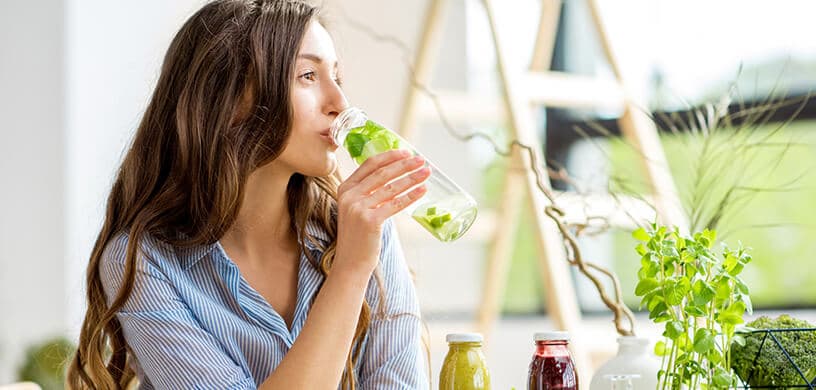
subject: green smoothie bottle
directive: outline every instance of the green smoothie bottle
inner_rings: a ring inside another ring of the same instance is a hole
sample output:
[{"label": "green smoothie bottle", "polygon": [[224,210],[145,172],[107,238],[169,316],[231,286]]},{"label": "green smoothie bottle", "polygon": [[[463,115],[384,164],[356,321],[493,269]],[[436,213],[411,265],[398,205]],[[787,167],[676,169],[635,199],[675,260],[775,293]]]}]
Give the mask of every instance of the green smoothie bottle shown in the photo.
[{"label": "green smoothie bottle", "polygon": [[481,335],[476,333],[447,334],[446,340],[449,345],[449,351],[445,358],[440,374],[439,385],[439,390],[487,390],[491,389],[489,372],[481,348],[483,339]]},{"label": "green smoothie bottle", "polygon": [[[470,227],[477,216],[477,207],[474,199],[426,159],[426,163],[431,169],[431,175],[425,183],[427,191],[420,199],[405,210],[416,221],[440,241],[447,242],[459,239]],[[373,121],[369,120],[366,114],[358,108],[350,107],[339,114],[331,126],[331,135],[336,145],[343,147],[357,164],[361,164],[370,157],[391,150],[409,150],[415,155],[421,155],[406,141],[397,134]]]}]

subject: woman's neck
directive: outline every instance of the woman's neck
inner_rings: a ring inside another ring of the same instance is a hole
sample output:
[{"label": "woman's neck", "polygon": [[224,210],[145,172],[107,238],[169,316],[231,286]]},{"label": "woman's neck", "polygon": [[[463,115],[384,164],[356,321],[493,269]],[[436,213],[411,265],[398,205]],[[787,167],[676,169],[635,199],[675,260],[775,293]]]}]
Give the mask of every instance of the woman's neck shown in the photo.
[{"label": "woman's neck", "polygon": [[246,184],[241,208],[234,224],[225,234],[221,241],[223,245],[227,245],[234,251],[238,251],[244,258],[262,262],[265,254],[291,250],[297,247],[296,233],[291,229],[291,218],[288,211],[287,188],[292,172],[280,168],[271,163],[253,172],[249,177]]}]

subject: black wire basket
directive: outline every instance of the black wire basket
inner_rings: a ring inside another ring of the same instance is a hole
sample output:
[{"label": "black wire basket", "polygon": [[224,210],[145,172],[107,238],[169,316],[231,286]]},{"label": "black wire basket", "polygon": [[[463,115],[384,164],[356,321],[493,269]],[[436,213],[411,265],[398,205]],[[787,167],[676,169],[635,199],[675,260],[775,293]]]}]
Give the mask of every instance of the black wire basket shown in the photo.
[{"label": "black wire basket", "polygon": [[[779,329],[768,329],[754,330],[742,334],[750,342],[750,337],[755,337],[754,342],[759,339],[759,345],[751,365],[746,374],[745,370],[739,374],[744,383],[737,389],[794,389],[798,388],[816,390],[816,374],[807,375],[807,370],[813,371],[816,367],[800,367],[801,361],[797,362],[797,358],[801,358],[803,344],[796,344],[804,338],[811,338],[816,339],[816,328],[781,328]],[[750,385],[755,378],[760,357],[770,353],[782,355],[784,359],[778,356],[777,360],[781,365],[777,367],[762,367],[766,370],[792,370],[786,373],[791,377],[796,377],[795,383],[789,383],[769,385]],[[789,333],[787,340],[793,340],[787,344],[780,341],[779,335]],[[808,355],[816,357],[816,344],[812,350],[803,351]],[[797,348],[796,354],[788,350],[792,348]]]}]

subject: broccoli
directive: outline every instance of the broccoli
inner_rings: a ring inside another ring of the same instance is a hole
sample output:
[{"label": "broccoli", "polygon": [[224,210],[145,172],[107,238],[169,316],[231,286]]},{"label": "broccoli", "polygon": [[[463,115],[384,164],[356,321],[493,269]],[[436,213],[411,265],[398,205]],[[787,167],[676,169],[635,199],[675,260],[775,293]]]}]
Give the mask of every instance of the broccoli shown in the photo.
[{"label": "broccoli", "polygon": [[[752,387],[759,386],[802,386],[808,384],[802,378],[780,348],[769,335],[762,346],[761,354],[757,356],[761,344],[767,333],[757,332],[743,334],[745,341],[744,346],[734,343],[732,347],[731,366],[741,379]],[[816,375],[816,330],[806,331],[774,332],[775,336],[804,374],[808,381],[813,380]],[[813,328],[812,324],[786,315],[782,315],[775,319],[763,316],[752,322],[748,323],[747,327],[759,330],[770,329]]]}]

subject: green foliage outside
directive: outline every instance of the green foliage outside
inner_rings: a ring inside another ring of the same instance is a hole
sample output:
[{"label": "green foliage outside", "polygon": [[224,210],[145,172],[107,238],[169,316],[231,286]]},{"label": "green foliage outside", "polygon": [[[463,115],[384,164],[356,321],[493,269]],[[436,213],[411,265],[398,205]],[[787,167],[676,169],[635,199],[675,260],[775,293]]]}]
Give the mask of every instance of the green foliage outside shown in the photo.
[{"label": "green foliage outside", "polygon": [[[816,268],[810,266],[816,247],[816,240],[811,239],[816,232],[816,174],[811,174],[812,168],[816,167],[816,120],[794,122],[779,132],[774,132],[778,125],[772,124],[759,127],[751,131],[756,135],[771,134],[766,141],[784,143],[792,141],[799,145],[785,148],[767,148],[754,155],[750,162],[756,167],[764,168],[769,175],[760,175],[752,181],[758,186],[783,188],[787,191],[757,193],[742,209],[734,209],[719,225],[720,238],[732,243],[740,242],[751,248],[754,262],[741,276],[751,290],[751,297],[756,307],[791,306],[816,306]],[[529,313],[542,311],[544,301],[538,277],[533,225],[529,213],[522,213],[515,246],[504,303],[504,311],[510,313]],[[647,192],[643,174],[636,152],[621,139],[600,141],[610,161],[609,175],[619,183],[626,183],[629,189],[642,194]],[[635,243],[630,232],[613,230],[612,267],[621,280],[625,300],[630,307],[636,308],[639,301],[634,294],[640,259],[630,250]],[[689,147],[684,135],[660,134],[673,177],[682,197],[688,197],[695,172],[689,162]],[[500,156],[486,171],[484,186],[488,205],[495,205],[501,189],[506,163]],[[723,191],[723,186],[736,171],[725,168],[729,172],[718,176],[716,171],[711,177],[715,178],[711,191]],[[729,133],[723,132],[716,136],[726,141]]]},{"label": "green foliage outside", "polygon": [[[762,150],[750,163],[753,170],[774,167],[759,174],[746,184],[758,187],[777,188],[781,191],[758,193],[740,208],[733,209],[719,225],[720,238],[731,243],[740,242],[752,249],[753,264],[741,275],[751,290],[752,299],[756,307],[791,306],[816,306],[816,268],[810,266],[816,249],[816,240],[811,239],[816,233],[816,174],[812,173],[816,163],[816,121],[802,121],[791,124],[782,131],[771,136],[768,141],[783,144],[793,141],[800,145],[787,148]],[[689,150],[686,142],[675,135],[663,135],[662,140],[676,185],[682,197],[688,197],[695,173],[688,164]],[[645,193],[644,179],[634,151],[618,139],[609,144],[613,176],[624,177],[641,193]],[[624,293],[631,294],[637,277],[631,270],[638,268],[638,260],[627,251],[633,245],[629,232],[616,232],[614,250],[615,270],[622,279]],[[724,191],[724,183],[728,183],[739,170],[726,167],[709,191]],[[770,134],[778,125],[767,125],[754,130],[757,135]],[[628,303],[636,302],[630,294]],[[728,137],[727,131],[718,137]]]}]

